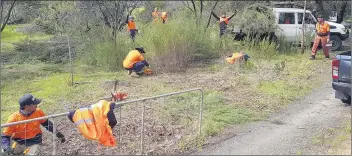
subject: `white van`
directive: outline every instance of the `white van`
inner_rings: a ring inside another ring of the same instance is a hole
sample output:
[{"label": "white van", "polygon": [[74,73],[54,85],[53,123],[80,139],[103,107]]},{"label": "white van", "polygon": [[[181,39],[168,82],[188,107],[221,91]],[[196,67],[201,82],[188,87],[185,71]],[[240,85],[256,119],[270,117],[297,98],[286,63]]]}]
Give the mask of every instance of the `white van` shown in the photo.
[{"label": "white van", "polygon": [[[276,36],[284,36],[287,41],[300,44],[301,40],[302,26],[302,22],[304,9],[292,8],[273,8],[274,14],[276,18],[275,21],[279,28],[275,33]],[[336,23],[327,21],[330,26],[330,39],[332,42],[332,46],[329,48],[334,51],[340,49],[342,45],[342,40],[349,38],[349,31],[341,24]],[[306,37],[312,39],[311,43],[315,41],[313,41],[315,34],[315,27],[317,20],[309,10],[306,10],[305,19],[305,29],[306,35],[311,37]],[[235,25],[234,33],[235,31],[239,29]]]}]

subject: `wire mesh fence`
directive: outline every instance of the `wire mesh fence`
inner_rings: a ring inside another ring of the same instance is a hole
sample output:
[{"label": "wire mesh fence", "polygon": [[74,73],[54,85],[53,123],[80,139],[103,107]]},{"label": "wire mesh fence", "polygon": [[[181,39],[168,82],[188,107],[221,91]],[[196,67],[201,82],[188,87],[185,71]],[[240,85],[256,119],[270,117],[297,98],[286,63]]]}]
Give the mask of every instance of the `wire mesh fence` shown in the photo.
[{"label": "wire mesh fence", "polygon": [[[6,127],[16,127],[23,126],[24,131],[16,131],[16,133],[30,134],[36,129],[27,129],[29,123],[37,125],[43,120],[48,119],[54,123],[54,133],[45,130],[41,127],[43,133],[42,136],[43,141],[38,150],[38,155],[94,155],[101,154],[108,155],[153,154],[170,154],[185,147],[191,142],[195,142],[197,138],[201,133],[202,112],[203,102],[203,91],[200,89],[192,89],[188,90],[128,101],[116,102],[114,113],[117,120],[117,124],[112,130],[114,136],[117,142],[117,146],[113,147],[105,147],[97,142],[89,140],[83,137],[73,123],[67,117],[68,113],[55,114],[43,117],[13,123],[1,124],[2,131]],[[56,131],[64,134],[66,138],[66,142],[62,143],[56,136]]]}]

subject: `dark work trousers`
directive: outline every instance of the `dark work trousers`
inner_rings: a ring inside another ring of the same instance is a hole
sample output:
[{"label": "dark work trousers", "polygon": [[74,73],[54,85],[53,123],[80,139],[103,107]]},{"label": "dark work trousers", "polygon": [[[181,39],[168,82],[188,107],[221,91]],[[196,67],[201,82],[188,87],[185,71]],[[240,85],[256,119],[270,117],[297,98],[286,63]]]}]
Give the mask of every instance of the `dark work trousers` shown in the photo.
[{"label": "dark work trousers", "polygon": [[136,29],[131,29],[130,31],[130,35],[134,43],[135,40],[136,30]]},{"label": "dark work trousers", "polygon": [[220,36],[221,38],[224,34],[226,30],[227,29],[220,29]]},{"label": "dark work trousers", "polygon": [[138,62],[134,64],[132,68],[128,69],[126,67],[126,70],[131,70],[138,73],[142,71],[141,70],[147,65],[143,62]]}]

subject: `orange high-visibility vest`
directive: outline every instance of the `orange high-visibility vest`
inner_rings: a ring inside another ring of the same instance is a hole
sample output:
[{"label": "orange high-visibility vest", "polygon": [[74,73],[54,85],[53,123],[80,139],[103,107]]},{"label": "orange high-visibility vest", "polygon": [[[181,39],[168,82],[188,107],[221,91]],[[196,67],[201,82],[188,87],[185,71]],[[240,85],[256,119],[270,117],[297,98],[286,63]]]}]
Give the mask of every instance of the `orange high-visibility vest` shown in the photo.
[{"label": "orange high-visibility vest", "polygon": [[161,18],[165,20],[167,19],[167,13],[166,12],[162,12]]},{"label": "orange high-visibility vest", "polygon": [[137,50],[131,50],[126,57],[123,62],[123,67],[126,68],[131,68],[133,67],[135,63],[140,62],[145,60],[144,56]]},{"label": "orange high-visibility vest", "polygon": [[220,22],[219,23],[223,22],[224,21],[227,25],[229,22],[229,18],[227,17],[224,18],[220,17]]},{"label": "orange high-visibility vest", "polygon": [[323,25],[322,25],[318,22],[316,25],[316,29],[318,33],[325,33],[330,31],[330,27],[328,23],[324,21]]},{"label": "orange high-visibility vest", "polygon": [[158,23],[159,21],[159,16],[160,12],[156,11],[154,11],[153,10],[152,15],[154,19],[154,21],[153,19],[154,23]]},{"label": "orange high-visibility vest", "polygon": [[153,11],[152,14],[153,18],[158,18],[159,14],[159,12],[157,11]]},{"label": "orange high-visibility vest", "polygon": [[128,29],[128,31],[133,30],[137,29],[136,28],[136,25],[134,21],[129,20],[127,25]]},{"label": "orange high-visibility vest", "polygon": [[232,57],[230,57],[226,58],[226,59],[229,64],[233,64],[237,61],[236,60],[242,59],[244,55],[240,53],[233,53]]},{"label": "orange high-visibility vest", "polygon": [[108,122],[107,114],[110,109],[110,102],[103,100],[102,100],[95,104],[94,104],[87,108],[81,108],[75,111],[75,113],[72,119],[78,128],[81,134],[86,138],[90,140],[96,140],[101,144],[107,146],[116,146],[116,141],[112,133],[112,129],[109,125],[109,120]]}]

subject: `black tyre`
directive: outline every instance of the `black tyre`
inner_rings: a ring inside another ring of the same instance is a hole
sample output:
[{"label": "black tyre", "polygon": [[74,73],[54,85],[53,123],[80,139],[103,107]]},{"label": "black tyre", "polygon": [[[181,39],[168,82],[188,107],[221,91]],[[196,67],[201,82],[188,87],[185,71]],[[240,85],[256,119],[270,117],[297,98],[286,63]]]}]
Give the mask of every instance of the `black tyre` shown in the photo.
[{"label": "black tyre", "polygon": [[351,96],[348,96],[350,97],[346,100],[341,99],[342,102],[346,104],[351,105]]},{"label": "black tyre", "polygon": [[330,50],[335,51],[339,50],[341,48],[342,44],[342,42],[339,36],[335,35],[331,35],[330,38],[331,43],[332,41],[332,47],[331,45]]}]

